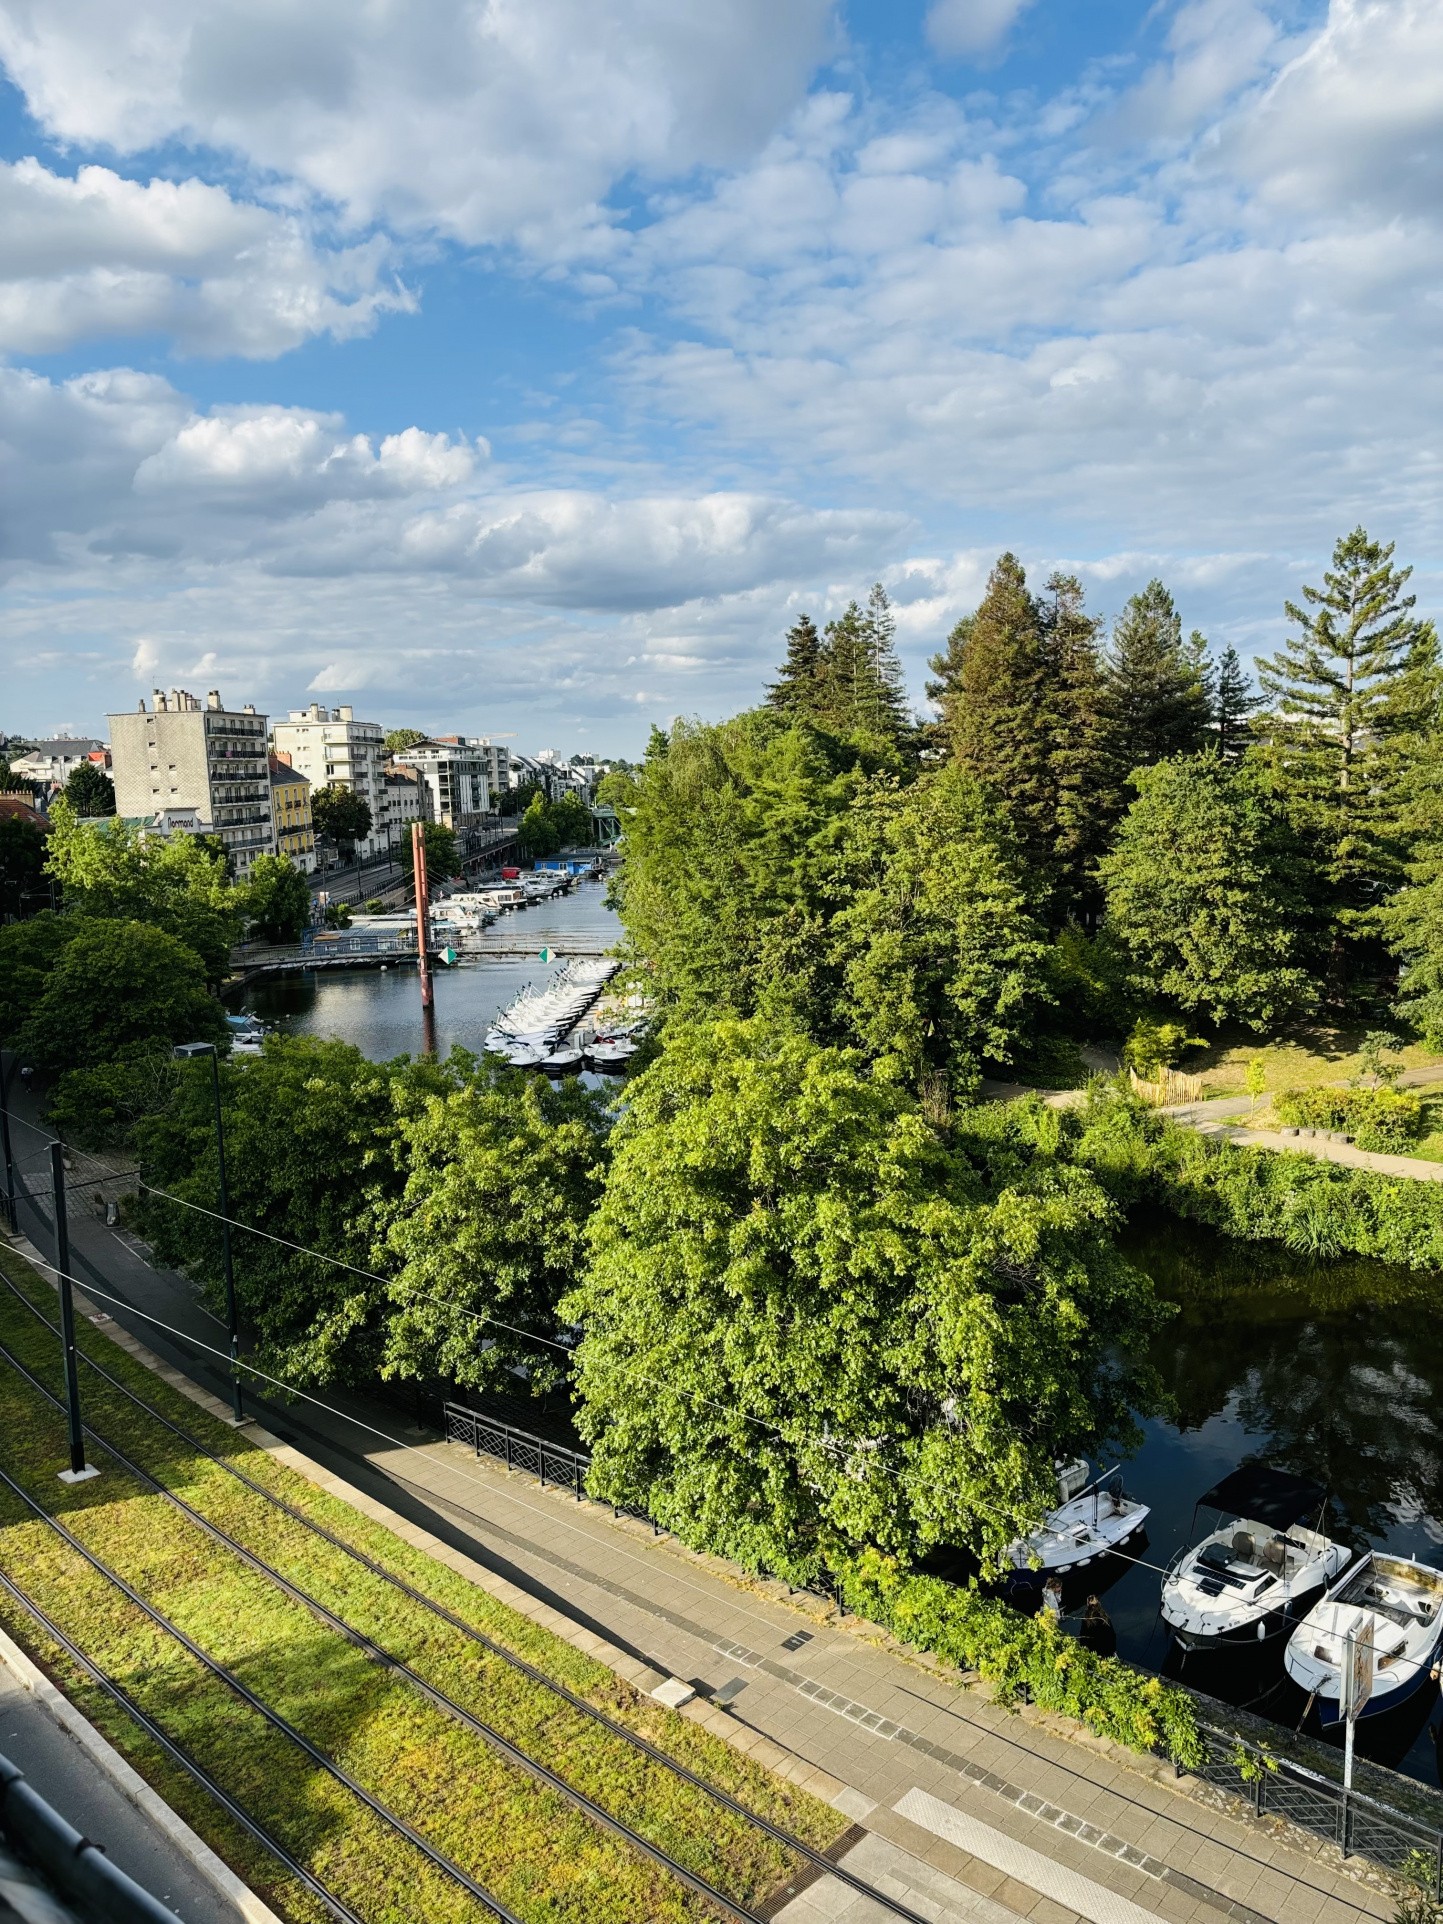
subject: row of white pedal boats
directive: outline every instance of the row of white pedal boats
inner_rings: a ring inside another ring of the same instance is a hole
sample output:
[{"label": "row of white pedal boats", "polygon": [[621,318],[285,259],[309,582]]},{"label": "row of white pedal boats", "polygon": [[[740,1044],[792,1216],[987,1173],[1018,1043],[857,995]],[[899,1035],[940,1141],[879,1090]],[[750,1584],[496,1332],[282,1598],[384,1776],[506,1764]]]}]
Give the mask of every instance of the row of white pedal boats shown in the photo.
[{"label": "row of white pedal boats", "polygon": [[[1443,1641],[1443,1571],[1409,1557],[1371,1549],[1360,1554],[1325,1533],[1326,1493],[1318,1483],[1260,1463],[1234,1470],[1200,1497],[1194,1511],[1211,1511],[1212,1527],[1173,1557],[1162,1584],[1162,1617],[1183,1654],[1284,1646],[1284,1666],[1326,1728],[1341,1718],[1344,1673],[1356,1644],[1371,1645],[1372,1685],[1362,1716],[1375,1717],[1393,1709],[1437,1677]],[[1079,1460],[1059,1469],[1059,1504],[1036,1531],[1010,1548],[1012,1567],[1039,1580],[1067,1575],[1126,1549],[1151,1514],[1147,1506],[1126,1495],[1119,1469],[1089,1481],[1087,1465]]]},{"label": "row of white pedal boats", "polygon": [[603,958],[570,961],[544,989],[526,988],[496,1020],[485,1037],[485,1048],[516,1067],[538,1068],[552,1074],[575,1074],[584,1067],[613,1072],[625,1067],[638,1044],[629,1030],[601,1030],[581,1040],[575,1032],[620,965],[615,959]]}]

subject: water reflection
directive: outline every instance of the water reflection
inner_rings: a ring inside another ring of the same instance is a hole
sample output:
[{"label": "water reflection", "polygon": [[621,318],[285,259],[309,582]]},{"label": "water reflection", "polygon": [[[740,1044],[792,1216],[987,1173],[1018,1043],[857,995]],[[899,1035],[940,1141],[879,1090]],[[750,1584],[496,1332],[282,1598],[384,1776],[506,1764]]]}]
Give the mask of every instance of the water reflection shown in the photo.
[{"label": "water reflection", "polygon": [[[1437,1278],[1358,1261],[1321,1264],[1207,1235],[1164,1218],[1133,1225],[1127,1251],[1178,1307],[1178,1314],[1153,1342],[1151,1357],[1168,1395],[1168,1414],[1145,1424],[1145,1443],[1128,1469],[1129,1487],[1150,1504],[1148,1564],[1164,1566],[1194,1536],[1193,1509],[1198,1494],[1242,1460],[1261,1459],[1328,1484],[1330,1533],[1359,1546],[1368,1543],[1443,1564],[1443,1325],[1436,1313]],[[1158,1615],[1160,1571],[1133,1565],[1118,1579],[1109,1598],[1123,1656],[1158,1665],[1168,1646]],[[1393,1717],[1360,1726],[1361,1750],[1434,1783],[1438,1766],[1427,1722],[1438,1701],[1431,1687]],[[1304,1705],[1273,1659],[1267,1672],[1227,1655],[1185,1669],[1189,1682],[1238,1702],[1265,1698],[1258,1708],[1295,1723]]]}]

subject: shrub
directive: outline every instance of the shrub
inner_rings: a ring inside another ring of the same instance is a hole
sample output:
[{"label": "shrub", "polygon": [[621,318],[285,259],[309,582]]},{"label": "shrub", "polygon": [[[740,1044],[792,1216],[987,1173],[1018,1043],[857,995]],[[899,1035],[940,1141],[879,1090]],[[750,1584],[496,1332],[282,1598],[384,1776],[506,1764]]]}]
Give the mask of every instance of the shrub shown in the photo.
[{"label": "shrub", "polygon": [[379,898],[369,898],[364,905],[365,912],[369,915],[378,915],[385,912],[385,903]]},{"label": "shrub", "polygon": [[1371,1089],[1339,1089],[1321,1088],[1285,1092],[1275,1099],[1274,1108],[1280,1120],[1286,1125],[1342,1130],[1354,1136],[1359,1148],[1377,1153],[1406,1154],[1420,1133],[1423,1106],[1418,1096],[1384,1087]]},{"label": "shrub", "polygon": [[1197,1768],[1202,1760],[1202,1744],[1194,1702],[1183,1690],[1140,1672],[1116,1658],[1096,1657],[1042,1616],[1025,1617],[1004,1603],[937,1578],[904,1574],[889,1560],[871,1551],[851,1566],[840,1585],[845,1606],[917,1647],[982,1676],[996,1686],[1000,1701],[1011,1702],[1026,1694],[1039,1708],[1071,1717],[1095,1733],[1139,1752],[1161,1751],[1182,1768]]},{"label": "shrub", "polygon": [[1186,1026],[1179,1022],[1143,1016],[1137,1019],[1122,1049],[1123,1064],[1144,1079],[1157,1079],[1162,1070],[1175,1067],[1184,1053],[1204,1046],[1201,1039],[1189,1035]]}]

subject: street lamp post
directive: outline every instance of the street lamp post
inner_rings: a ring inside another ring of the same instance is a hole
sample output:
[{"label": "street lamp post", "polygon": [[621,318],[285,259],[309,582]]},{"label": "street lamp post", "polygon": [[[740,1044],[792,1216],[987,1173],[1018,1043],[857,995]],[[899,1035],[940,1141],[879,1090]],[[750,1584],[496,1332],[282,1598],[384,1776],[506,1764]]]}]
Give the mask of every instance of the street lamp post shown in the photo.
[{"label": "street lamp post", "polygon": [[240,1425],[244,1420],[239,1362],[239,1331],[233,1267],[223,1121],[218,1066],[218,1052],[214,1044],[199,1042],[175,1046],[173,1053],[179,1060],[206,1057],[210,1060],[218,1166],[226,1311],[229,1336],[234,1421]]}]

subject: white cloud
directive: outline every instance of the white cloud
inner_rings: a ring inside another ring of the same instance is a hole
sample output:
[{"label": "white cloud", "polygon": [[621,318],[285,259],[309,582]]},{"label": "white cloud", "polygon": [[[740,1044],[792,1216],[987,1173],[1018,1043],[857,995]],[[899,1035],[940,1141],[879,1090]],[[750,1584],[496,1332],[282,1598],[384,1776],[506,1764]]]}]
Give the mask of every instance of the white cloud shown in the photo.
[{"label": "white cloud", "polygon": [[60,176],[30,157],[0,168],[0,353],[52,353],[96,337],[164,333],[189,354],[273,357],[320,333],[340,340],[370,330],[380,312],[415,305],[398,283],[381,281],[392,251],[381,237],[341,250],[318,249],[298,217],[232,198],[225,190],[196,179],[137,182],[99,165],[82,166],[73,177]]},{"label": "white cloud", "polygon": [[169,141],[231,153],[341,209],[349,222],[385,221],[395,231],[433,231],[470,243],[528,239],[538,246],[586,227],[617,180],[634,171],[662,179],[701,165],[734,164],[764,138],[796,100],[825,42],[831,0],[738,0],[708,8],[689,0],[435,0],[425,7],[355,6],[346,0],[142,0],[118,12],[110,0],[5,0],[0,7],[0,55],[40,123],[57,139],[134,154]]},{"label": "white cloud", "polygon": [[934,46],[942,55],[972,55],[994,51],[1015,22],[1032,0],[936,0],[926,15],[926,33]]}]

